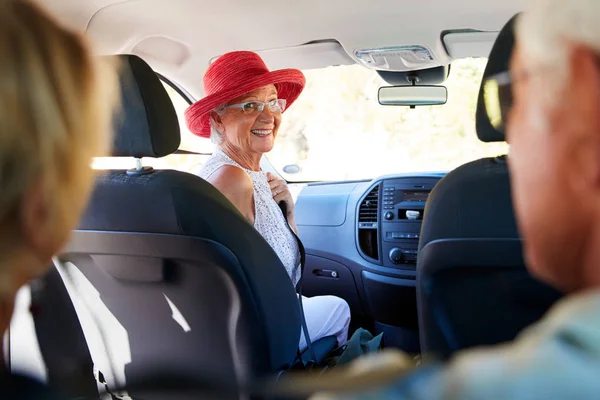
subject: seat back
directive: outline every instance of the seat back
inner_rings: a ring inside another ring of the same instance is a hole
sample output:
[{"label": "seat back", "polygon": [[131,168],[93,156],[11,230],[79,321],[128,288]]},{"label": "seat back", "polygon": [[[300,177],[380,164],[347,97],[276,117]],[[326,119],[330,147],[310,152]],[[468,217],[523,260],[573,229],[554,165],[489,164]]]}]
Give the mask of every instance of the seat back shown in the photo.
[{"label": "seat back", "polygon": [[430,242],[423,247],[420,256],[423,260],[421,268],[417,271],[419,306],[419,321],[421,332],[421,345],[424,351],[446,358],[456,351],[466,348],[484,345],[492,345],[512,340],[525,327],[538,320],[562,294],[532,278],[523,267],[520,239],[443,239]]},{"label": "seat back", "polygon": [[[560,295],[531,277],[525,267],[521,250],[521,242],[517,229],[512,205],[508,165],[504,155],[494,158],[485,158],[468,163],[447,174],[434,188],[428,199],[421,233],[420,250],[417,267],[417,289],[420,335],[422,351],[446,357],[458,350],[479,345],[493,344],[513,339],[523,328],[540,318]],[[490,55],[483,79],[508,69],[511,51],[514,45],[513,18],[501,31]],[[504,137],[491,126],[484,107],[482,89],[480,92],[476,119],[477,133],[482,142],[503,141]]]},{"label": "seat back", "polygon": [[[268,244],[223,195],[210,184],[194,175],[172,170],[147,169],[107,171],[99,175],[88,206],[70,243],[56,261],[58,271],[66,287],[82,327],[97,376],[100,371],[110,387],[126,386],[128,382],[144,380],[146,375],[161,371],[199,379],[213,378],[239,382],[284,370],[291,366],[297,354],[301,325],[300,313],[295,290],[279,258]],[[122,56],[123,113],[115,140],[114,156],[163,157],[179,147],[179,127],[173,106],[157,75],[137,56]],[[59,371],[54,376],[66,376],[65,371]]]},{"label": "seat back", "polygon": [[148,374],[160,371],[205,379],[223,379],[231,382],[242,381],[253,376],[254,371],[268,372],[272,369],[267,356],[269,348],[263,330],[254,328],[258,314],[240,264],[231,251],[224,246],[209,240],[180,235],[170,235],[111,232],[77,231],[68,247],[60,256],[58,268],[72,299],[84,329],[95,367],[115,386],[141,379]]}]

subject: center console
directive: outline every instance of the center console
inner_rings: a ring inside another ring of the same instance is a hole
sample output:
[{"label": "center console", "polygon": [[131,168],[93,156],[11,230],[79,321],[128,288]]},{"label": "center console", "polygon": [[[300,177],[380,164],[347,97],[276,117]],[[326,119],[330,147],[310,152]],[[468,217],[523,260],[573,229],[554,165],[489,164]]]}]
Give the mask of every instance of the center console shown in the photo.
[{"label": "center console", "polygon": [[361,280],[366,304],[374,321],[374,329],[376,333],[385,332],[387,345],[397,347],[410,352],[419,352],[418,324],[415,285],[419,241],[426,203],[433,188],[443,176],[436,174],[421,176],[403,176],[384,178],[373,183],[365,192],[358,203],[357,228],[357,239],[359,252],[363,258],[371,264],[376,264],[385,268],[378,270],[366,264],[361,273]]},{"label": "center console", "polygon": [[358,242],[361,255],[367,260],[371,262],[375,261],[381,265],[402,270],[412,271],[413,278],[416,267],[421,226],[424,216],[426,202],[431,191],[440,178],[436,176],[422,177],[405,176],[403,177],[384,179],[375,183],[363,197],[360,203],[358,211]]},{"label": "center console", "polygon": [[380,232],[382,262],[384,266],[413,269],[416,267],[419,237],[427,199],[438,179],[432,178],[404,178],[402,179],[391,179],[382,181],[382,192],[380,206],[381,234]]}]

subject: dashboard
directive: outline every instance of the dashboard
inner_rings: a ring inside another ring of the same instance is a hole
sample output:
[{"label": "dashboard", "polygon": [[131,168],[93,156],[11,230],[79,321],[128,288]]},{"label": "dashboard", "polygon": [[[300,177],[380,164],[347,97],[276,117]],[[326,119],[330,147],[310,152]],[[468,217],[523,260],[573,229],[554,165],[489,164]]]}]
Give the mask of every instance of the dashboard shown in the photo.
[{"label": "dashboard", "polygon": [[378,181],[359,203],[358,210],[357,243],[362,256],[368,261],[380,263],[385,266],[410,271],[415,269],[418,253],[418,244],[426,201],[438,178],[414,177],[416,178],[395,178]]},{"label": "dashboard", "polygon": [[296,221],[307,255],[305,273],[303,278],[305,295],[310,296],[329,294],[344,298],[349,303],[354,316],[360,316],[373,321],[375,333],[385,332],[386,343],[400,347],[407,351],[418,350],[418,333],[415,284],[419,237],[427,199],[434,186],[446,174],[440,173],[385,176],[371,181],[309,184],[301,190],[296,203]]}]

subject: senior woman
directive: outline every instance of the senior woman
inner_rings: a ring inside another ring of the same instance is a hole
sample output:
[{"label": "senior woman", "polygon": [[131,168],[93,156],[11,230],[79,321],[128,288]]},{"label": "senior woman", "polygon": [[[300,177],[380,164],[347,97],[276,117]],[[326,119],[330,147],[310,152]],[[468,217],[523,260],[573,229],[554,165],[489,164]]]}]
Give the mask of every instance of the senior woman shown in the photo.
[{"label": "senior woman", "polygon": [[[16,293],[22,285],[46,272],[52,258],[66,241],[74,228],[84,207],[93,183],[92,157],[105,154],[109,143],[112,108],[117,91],[116,73],[93,58],[82,37],[63,28],[30,1],[22,0],[1,0],[0,5],[0,315],[0,333],[9,327]],[[6,374],[4,363],[0,360],[0,398],[39,399],[53,398],[42,386],[27,378]]]},{"label": "senior woman", "polygon": [[[297,234],[294,212],[294,202],[285,181],[274,175],[261,170],[260,162],[264,154],[272,150],[282,121],[282,114],[299,96],[305,86],[305,78],[300,70],[290,69],[270,72],[256,52],[238,51],[222,55],[209,67],[204,76],[205,97],[188,108],[185,114],[189,129],[198,136],[212,139],[217,145],[215,152],[200,170],[199,175],[220,190],[264,238],[279,256],[294,285],[300,280],[300,256],[298,243],[290,228]],[[347,341],[350,318],[349,306],[343,299],[333,296],[318,296],[310,298],[303,297],[303,304],[310,340],[314,341],[327,336],[336,336],[340,345]],[[302,334],[299,346],[302,350],[308,345]],[[285,203],[286,215],[284,216],[279,206],[281,202]]]}]

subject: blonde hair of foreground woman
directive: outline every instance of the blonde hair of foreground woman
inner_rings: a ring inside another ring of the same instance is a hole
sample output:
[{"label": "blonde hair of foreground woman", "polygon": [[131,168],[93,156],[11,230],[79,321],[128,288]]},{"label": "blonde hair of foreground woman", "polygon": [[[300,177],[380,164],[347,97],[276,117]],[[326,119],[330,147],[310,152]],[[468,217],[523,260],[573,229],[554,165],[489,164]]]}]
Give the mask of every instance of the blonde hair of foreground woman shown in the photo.
[{"label": "blonde hair of foreground woman", "polygon": [[87,44],[81,36],[62,27],[45,12],[32,2],[23,0],[0,0],[0,329],[4,327],[12,311],[13,298],[18,288],[29,280],[45,272],[52,258],[68,240],[70,231],[74,228],[87,201],[93,182],[92,157],[106,154],[109,145],[113,111],[118,89],[114,68],[105,64],[106,60],[91,55]]}]

